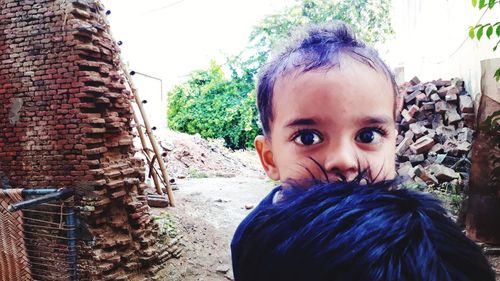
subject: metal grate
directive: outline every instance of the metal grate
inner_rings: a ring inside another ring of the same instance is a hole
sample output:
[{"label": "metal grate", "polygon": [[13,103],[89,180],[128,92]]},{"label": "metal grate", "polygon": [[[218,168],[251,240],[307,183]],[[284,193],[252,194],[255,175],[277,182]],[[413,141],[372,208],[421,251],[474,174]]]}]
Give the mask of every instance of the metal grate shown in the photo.
[{"label": "metal grate", "polygon": [[[61,189],[41,190],[37,189],[33,190],[28,190],[24,189],[21,194],[27,200],[12,204],[8,208],[12,215],[22,213],[22,235],[30,272],[31,278],[26,280],[38,280],[42,281],[63,280],[76,280],[76,239],[75,234],[76,228],[73,201],[69,196],[69,191]],[[7,275],[8,280],[17,280]]]},{"label": "metal grate", "polygon": [[23,212],[12,213],[7,209],[11,204],[16,203],[22,200],[22,189],[10,189],[6,190],[0,189],[0,281],[21,280],[19,281],[31,280],[31,274],[28,256],[24,241]]}]

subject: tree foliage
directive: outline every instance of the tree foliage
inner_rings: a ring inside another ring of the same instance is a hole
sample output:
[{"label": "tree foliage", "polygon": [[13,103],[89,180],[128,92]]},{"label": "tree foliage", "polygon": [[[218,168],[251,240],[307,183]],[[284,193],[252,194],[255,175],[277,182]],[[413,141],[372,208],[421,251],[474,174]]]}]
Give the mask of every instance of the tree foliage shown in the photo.
[{"label": "tree foliage", "polygon": [[[477,38],[478,41],[480,41],[484,34],[488,39],[495,39],[496,43],[493,48],[493,51],[496,51],[500,43],[500,22],[495,23],[487,23],[483,24],[479,23],[474,26],[470,26],[468,34],[471,39]],[[493,0],[479,0],[479,2],[476,0],[472,0],[472,5],[480,10],[484,9],[488,9],[492,10],[495,6],[495,5],[500,4],[500,2]],[[500,67],[494,74],[496,81],[500,81]]]},{"label": "tree foliage", "polygon": [[320,0],[303,0],[278,14],[269,16],[263,19],[254,29],[250,36],[251,47],[259,51],[261,56],[266,57],[268,52],[278,46],[280,42],[289,38],[294,28],[308,24],[314,24],[332,22],[336,20],[340,20],[345,22],[350,25],[356,35],[369,44],[373,44],[379,42],[384,42],[387,36],[393,33],[393,29],[388,16],[390,12],[391,0],[360,0],[342,1]]},{"label": "tree foliage", "polygon": [[169,124],[172,129],[193,134],[197,133],[206,138],[224,138],[226,145],[232,148],[239,148],[251,146],[255,135],[258,131],[255,108],[255,94],[248,88],[248,84],[243,77],[233,77],[229,79],[225,77],[220,65],[212,62],[209,69],[193,72],[187,82],[174,88],[170,93],[170,102],[168,112]]},{"label": "tree foliage", "polygon": [[391,4],[391,0],[362,0],[342,1],[320,0],[302,0],[276,14],[268,16],[256,25],[249,39],[249,45],[240,55],[228,58],[225,65],[230,71],[228,77],[223,73],[221,65],[213,62],[207,70],[196,71],[191,74],[187,82],[176,86],[169,94],[169,103],[168,116],[170,128],[189,133],[197,133],[206,138],[224,138],[226,145],[232,148],[242,148],[252,146],[254,137],[260,133],[258,122],[258,114],[255,104],[255,75],[268,58],[270,51],[278,46],[279,42],[288,38],[295,27],[313,23],[325,23],[340,19],[350,25],[358,36],[367,42],[372,44],[384,41],[393,31],[388,17]]}]

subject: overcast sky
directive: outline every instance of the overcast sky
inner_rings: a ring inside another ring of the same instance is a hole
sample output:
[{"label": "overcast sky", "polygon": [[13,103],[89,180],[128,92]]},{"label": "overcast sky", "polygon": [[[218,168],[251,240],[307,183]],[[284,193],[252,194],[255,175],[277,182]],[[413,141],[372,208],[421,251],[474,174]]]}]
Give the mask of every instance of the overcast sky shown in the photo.
[{"label": "overcast sky", "polygon": [[143,1],[133,0],[103,0],[106,9],[112,11],[108,17],[114,39],[123,42],[121,48],[123,61],[128,65],[128,69],[163,79],[163,92],[159,81],[136,74],[133,79],[141,100],[146,100],[145,109],[152,126],[165,129],[166,123],[166,92],[173,86],[186,80],[188,74],[197,69],[205,69],[213,58],[220,63],[224,62],[225,55],[235,55],[244,50],[247,44],[252,27],[267,15],[273,14],[288,5],[293,4],[294,0],[147,0]]},{"label": "overcast sky", "polygon": [[[185,80],[187,75],[193,70],[206,68],[212,58],[223,64],[225,56],[235,55],[245,49],[252,27],[265,17],[293,4],[295,0],[102,0],[105,6],[111,13],[108,17],[115,40],[122,41],[122,58],[130,69],[163,79],[163,93],[158,81],[136,75],[133,80],[143,99],[150,101],[147,105],[150,114],[157,124],[164,123],[166,103],[165,97],[161,98],[172,86]],[[478,78],[470,71],[479,67],[479,60],[497,55],[493,54],[489,42],[485,39],[480,41],[467,39],[468,26],[479,20],[483,11],[473,8],[469,2],[442,0],[398,0],[390,11],[397,37],[378,48],[381,55],[392,67],[404,65],[406,80],[416,75],[425,80],[458,76],[471,80],[471,85],[479,85]],[[500,10],[493,9],[482,19],[483,23],[497,21]]]},{"label": "overcast sky", "polygon": [[286,5],[290,5],[294,0],[150,0],[146,1],[128,0],[103,0],[104,6],[112,12],[108,17],[114,38],[123,42],[122,49],[122,55],[125,62],[129,64],[128,68],[162,78],[167,89],[174,83],[178,82],[193,70],[206,67],[211,59],[215,59],[222,63],[225,54],[230,55],[236,54],[244,49],[253,26],[262,18],[277,11]]}]

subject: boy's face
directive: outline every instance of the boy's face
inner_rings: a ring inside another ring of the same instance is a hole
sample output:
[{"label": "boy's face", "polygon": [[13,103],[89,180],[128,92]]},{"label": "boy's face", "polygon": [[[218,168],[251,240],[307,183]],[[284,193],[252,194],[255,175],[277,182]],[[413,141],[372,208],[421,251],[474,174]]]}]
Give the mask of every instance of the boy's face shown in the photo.
[{"label": "boy's face", "polygon": [[325,175],[314,161],[318,162],[326,171],[330,181],[338,181],[341,175],[351,181],[358,173],[359,169],[369,169],[375,181],[393,178],[395,174],[395,144],[396,134],[394,116],[394,98],[392,84],[386,75],[345,55],[341,59],[341,66],[328,70],[315,70],[307,72],[295,72],[279,78],[274,85],[273,112],[274,119],[271,123],[270,139],[260,136],[256,138],[255,145],[265,170],[269,177],[275,180],[298,180],[311,178],[312,173],[316,179],[325,179]]}]

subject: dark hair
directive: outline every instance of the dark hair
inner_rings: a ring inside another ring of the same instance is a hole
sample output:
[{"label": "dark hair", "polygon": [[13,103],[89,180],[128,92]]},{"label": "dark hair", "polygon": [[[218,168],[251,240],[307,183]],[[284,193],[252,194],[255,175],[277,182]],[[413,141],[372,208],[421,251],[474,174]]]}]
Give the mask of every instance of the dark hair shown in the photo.
[{"label": "dark hair", "polygon": [[285,192],[282,201],[258,210],[243,232],[237,243],[232,245],[233,268],[235,281],[290,281],[333,281],[338,280],[397,281],[464,281],[495,280],[495,275],[478,246],[466,237],[448,216],[438,200],[428,194],[404,189],[392,189],[395,182],[385,181],[362,186],[357,182],[321,183],[308,189],[292,188]]},{"label": "dark hair", "polygon": [[257,85],[257,104],[264,134],[268,135],[270,132],[270,123],[273,119],[273,107],[272,105],[274,84],[278,78],[293,70],[299,69],[303,72],[324,68],[329,69],[339,65],[339,54],[346,54],[359,61],[375,69],[380,70],[390,79],[394,90],[394,97],[396,97],[397,86],[392,73],[388,67],[381,59],[376,51],[359,40],[357,40],[355,36],[343,22],[337,22],[333,24],[310,26],[302,32],[297,31],[294,40],[288,44],[282,52],[264,66],[260,72]]}]

